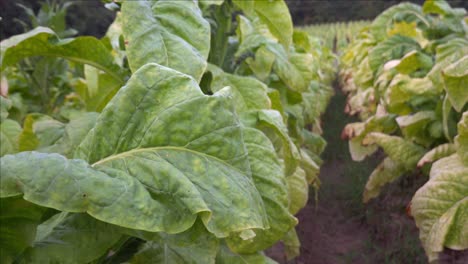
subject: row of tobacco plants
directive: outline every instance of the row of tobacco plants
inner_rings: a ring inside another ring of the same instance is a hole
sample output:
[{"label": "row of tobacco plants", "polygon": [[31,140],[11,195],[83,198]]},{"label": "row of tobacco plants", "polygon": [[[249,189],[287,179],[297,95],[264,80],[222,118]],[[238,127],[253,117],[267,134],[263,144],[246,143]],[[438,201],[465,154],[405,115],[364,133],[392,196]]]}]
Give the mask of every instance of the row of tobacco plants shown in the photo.
[{"label": "row of tobacco plants", "polygon": [[0,263],[275,263],[261,252],[279,241],[283,241],[289,258],[298,255],[300,245],[295,230],[298,220],[293,216],[307,203],[309,184],[318,189],[319,155],[324,148],[319,119],[331,95],[334,55],[306,33],[294,29],[285,1],[252,1],[230,0],[160,1],[115,1],[106,5],[118,11],[116,19],[103,39],[86,36],[65,39],[67,31],[63,26],[60,33],[46,27],[39,27],[1,42],[2,94],[1,98]]},{"label": "row of tobacco plants", "polygon": [[364,203],[377,196],[384,186],[405,174],[417,175],[417,169],[427,178],[427,182],[415,194],[409,207],[420,233],[420,238],[430,261],[435,260],[444,249],[463,250],[468,248],[468,63],[468,32],[466,10],[451,7],[444,1],[425,1],[423,7],[406,2],[388,9],[375,19],[371,25],[363,30],[343,54],[341,78],[348,100],[345,111],[352,115],[358,115],[362,122],[348,124],[341,135],[349,140],[349,147],[353,160],[360,161],[381,148],[385,154],[385,158],[370,175],[364,190]]}]

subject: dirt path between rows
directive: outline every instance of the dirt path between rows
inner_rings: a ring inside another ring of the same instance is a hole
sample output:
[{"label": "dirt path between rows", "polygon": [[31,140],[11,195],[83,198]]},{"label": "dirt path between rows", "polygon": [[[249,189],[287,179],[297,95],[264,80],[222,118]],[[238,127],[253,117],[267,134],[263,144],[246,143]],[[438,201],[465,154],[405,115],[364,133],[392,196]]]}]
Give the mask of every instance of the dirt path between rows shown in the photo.
[{"label": "dirt path between rows", "polygon": [[[314,202],[308,204],[298,215],[299,221],[304,224],[298,227],[298,232],[301,239],[302,246],[301,251],[302,255],[296,261],[296,263],[320,264],[329,263],[343,263],[352,261],[356,263],[362,263],[365,261],[354,255],[364,249],[369,238],[368,229],[361,223],[360,219],[347,217],[343,212],[346,210],[343,207],[346,203],[342,200],[334,196],[332,191],[323,194],[316,206]],[[345,167],[339,160],[333,160],[325,163],[322,168],[323,181],[322,188],[342,188],[345,183],[342,178]]]}]

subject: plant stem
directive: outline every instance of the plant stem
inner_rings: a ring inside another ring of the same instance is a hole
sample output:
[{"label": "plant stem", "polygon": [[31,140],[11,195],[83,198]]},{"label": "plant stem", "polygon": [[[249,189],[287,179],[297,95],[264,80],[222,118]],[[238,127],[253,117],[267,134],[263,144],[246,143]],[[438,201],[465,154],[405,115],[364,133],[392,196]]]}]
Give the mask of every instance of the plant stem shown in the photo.
[{"label": "plant stem", "polygon": [[216,65],[219,67],[223,67],[225,58],[228,46],[228,38],[231,31],[232,23],[232,5],[231,1],[224,1],[223,5],[217,6],[213,6],[213,10],[212,14],[215,21],[216,21],[216,25],[214,29],[211,33],[212,36],[211,41],[211,47],[208,62]]}]

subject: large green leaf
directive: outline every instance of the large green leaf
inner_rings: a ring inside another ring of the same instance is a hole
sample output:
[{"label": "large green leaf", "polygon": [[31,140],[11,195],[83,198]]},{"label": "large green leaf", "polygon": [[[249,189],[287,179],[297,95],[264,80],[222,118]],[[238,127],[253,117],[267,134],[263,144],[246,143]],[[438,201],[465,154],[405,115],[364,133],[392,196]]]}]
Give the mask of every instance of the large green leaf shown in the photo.
[{"label": "large green leaf", "polygon": [[[116,157],[110,165],[118,168],[112,168],[101,165],[94,169],[82,160],[69,160],[57,154],[45,154],[34,152],[25,152],[15,155],[8,155],[1,158],[1,180],[0,197],[9,197],[24,193],[24,199],[40,205],[68,212],[85,212],[100,220],[125,227],[155,232],[162,231],[173,233],[181,232],[191,227],[199,214],[209,230],[219,236],[225,236],[234,231],[240,232],[252,228],[263,228],[261,201],[255,197],[254,187],[242,183],[242,174],[234,169],[229,170],[224,163],[207,160],[205,156],[198,157],[191,153],[186,153],[186,164],[174,168],[177,161],[169,157],[178,154],[170,150],[145,149],[131,153],[126,153],[128,157]],[[192,164],[198,164],[197,170],[205,177],[197,177],[193,171]],[[212,178],[221,176],[223,180],[213,182]],[[234,207],[239,210],[234,217],[232,213]],[[172,183],[167,183],[171,176],[160,177],[172,174]],[[184,177],[192,177],[193,183]],[[252,193],[244,193],[249,187]],[[152,171],[159,172],[156,178]],[[166,212],[163,214],[154,214],[154,212]],[[121,164],[120,169],[116,164]]]},{"label": "large green leaf", "polygon": [[7,264],[12,263],[25,249],[33,244],[34,239],[36,232],[36,227],[40,224],[45,208],[33,204],[24,200],[18,196],[5,198],[0,198],[0,209],[1,213],[0,220],[0,262]]},{"label": "large green leaf", "polygon": [[410,74],[417,70],[428,70],[432,68],[433,64],[432,57],[422,52],[415,51],[413,50],[404,56],[400,61],[396,67],[396,70],[401,73],[406,74]]},{"label": "large green leaf", "polygon": [[289,199],[289,209],[292,214],[297,214],[302,208],[306,206],[308,200],[309,190],[309,185],[307,180],[305,171],[302,168],[298,167],[295,173],[288,177],[286,179],[288,189]]},{"label": "large green leaf", "polygon": [[426,0],[423,6],[423,12],[425,13],[436,14],[445,15],[452,14],[453,10],[448,3],[444,0]]},{"label": "large green leaf", "polygon": [[[204,172],[204,177],[192,180],[207,180],[210,184],[221,185],[218,191],[203,188],[203,193],[212,195],[223,189],[243,186],[248,189],[253,187],[248,174],[250,170],[245,148],[242,139],[242,133],[233,108],[223,90],[212,96],[204,96],[195,81],[188,76],[157,64],[151,64],[141,68],[119,92],[105,109],[97,120],[96,125],[78,149],[77,156],[85,159],[92,163],[97,162],[104,165],[108,162],[122,166],[124,161],[129,165],[126,157],[133,157],[132,150],[142,150],[135,155],[150,156],[157,161],[151,167],[160,165],[162,170],[169,170],[168,174],[179,177],[188,169],[190,178],[202,173],[211,161],[220,166],[223,162],[229,174],[218,172],[228,178],[219,182],[212,182],[210,171]],[[253,189],[252,198],[257,201],[252,210],[258,205],[258,214],[262,215],[263,210],[257,193]],[[153,155],[161,153],[174,153],[165,161]],[[184,181],[178,185],[185,186],[189,183],[184,178],[173,178],[172,181]],[[142,166],[145,160],[136,156],[133,160]],[[181,153],[179,158],[188,157],[186,162],[177,161],[177,153]],[[196,164],[201,157],[200,168]],[[237,200],[230,198],[228,204]],[[175,168],[171,167],[167,162],[173,163]],[[233,182],[226,185],[222,181]],[[224,202],[219,197],[219,205]],[[150,174],[142,177],[155,177]],[[234,167],[241,170],[236,173]],[[170,189],[177,186],[165,186]],[[195,219],[193,214],[189,222]],[[242,220],[235,224],[242,225]],[[162,183],[167,180],[161,178]],[[194,168],[202,170],[197,172]],[[144,148],[148,148],[147,154]],[[166,206],[170,206],[169,200]],[[166,192],[172,193],[171,189]]]},{"label": "large green leaf", "polygon": [[[182,232],[192,226],[199,215],[208,229],[218,237],[224,237],[233,232],[249,231],[253,228],[265,228],[268,224],[261,199],[251,179],[249,159],[242,138],[242,130],[225,90],[212,96],[205,96],[191,77],[157,64],[148,64],[135,73],[126,85],[112,100],[97,119],[96,124],[79,147],[76,156],[94,164],[92,168],[82,160],[67,160],[57,155],[42,155],[38,153],[24,153],[17,156],[8,156],[2,159],[2,180],[10,184],[1,184],[7,195],[25,192],[25,199],[32,199],[37,203],[66,211],[86,212],[103,221],[131,228],[172,233]],[[38,174],[42,177],[21,181],[28,185],[21,187],[14,185],[17,177],[26,179]],[[54,184],[50,187],[50,181],[61,171]],[[106,191],[99,190],[98,186],[105,186]],[[26,173],[17,173],[20,167]],[[154,211],[165,213],[154,215]],[[41,188],[48,191],[41,194]],[[73,196],[79,190],[81,195]],[[74,178],[79,182],[75,185]]]},{"label": "large green leaf", "polygon": [[273,35],[278,38],[279,42],[288,50],[290,45],[292,44],[293,26],[292,19],[285,1],[281,0],[267,1],[258,1],[258,0],[254,2],[254,9],[256,14],[264,24],[266,24]]},{"label": "large green leaf", "polygon": [[448,143],[437,146],[428,152],[419,160],[417,165],[419,168],[424,166],[427,163],[431,163],[436,161],[440,159],[451,155],[457,151],[457,149],[455,145],[451,143]]},{"label": "large green leaf", "polygon": [[22,254],[20,263],[61,263],[65,264],[88,263],[100,257],[108,254],[111,247],[121,239],[122,235],[119,231],[118,227],[99,221],[85,214],[60,213],[55,215],[37,227],[37,234],[33,245]]},{"label": "large green leaf", "polygon": [[4,119],[0,124],[0,157],[4,155],[9,154],[15,153],[19,151],[19,137],[21,133],[21,127],[16,121],[8,119]]},{"label": "large green leaf", "polygon": [[444,82],[444,87],[451,102],[454,108],[459,112],[460,112],[468,101],[468,54],[454,63],[450,65],[442,71],[442,74]]},{"label": "large green leaf", "polygon": [[391,160],[392,159],[395,163],[403,165],[404,169],[411,170],[415,168],[417,163],[424,154],[425,150],[424,148],[400,137],[396,136],[391,136],[381,133],[373,132],[366,136],[362,143],[366,145],[371,144],[376,144],[381,147]]},{"label": "large green leaf", "polygon": [[400,115],[408,115],[412,109],[410,106],[419,100],[437,99],[441,92],[440,87],[436,86],[427,78],[412,78],[407,75],[397,74],[393,79],[389,85],[383,96],[383,100],[387,106],[387,110],[391,113],[394,113]]},{"label": "large green leaf", "polygon": [[446,157],[434,163],[431,170],[430,180],[422,187],[418,190],[412,200],[411,212],[414,217],[420,232],[420,238],[422,241],[430,262],[437,258],[438,253],[443,251],[445,247],[456,250],[463,250],[468,248],[468,167],[462,163],[457,154]]},{"label": "large green leaf", "polygon": [[395,35],[381,42],[374,48],[370,51],[369,56],[369,65],[374,73],[382,66],[387,62],[391,60],[403,58],[402,57],[406,54],[411,51],[420,49],[419,45],[416,41],[411,38],[406,37],[399,35]]},{"label": "large green leaf", "polygon": [[271,33],[276,37],[287,51],[292,43],[293,29],[293,25],[290,13],[286,3],[282,0],[265,1],[261,0],[249,1],[237,0],[232,1],[238,6],[252,19],[258,17],[262,23],[266,25]]},{"label": "large green leaf", "polygon": [[281,169],[281,165],[276,155],[275,150],[267,137],[259,130],[252,128],[244,128],[244,139],[249,155],[253,179],[256,187],[262,197],[268,217],[269,223],[269,229],[263,230],[255,230],[256,236],[247,240],[243,240],[238,236],[230,237],[227,241],[230,248],[235,252],[248,253],[254,253],[258,251],[266,249],[271,246],[283,237],[287,231],[297,224],[297,219],[288,211],[288,191],[283,173]]},{"label": "large green leaf", "polygon": [[301,157],[300,164],[301,168],[304,170],[307,182],[317,187],[319,186],[320,182],[318,178],[320,170],[320,167],[317,161],[316,161],[308,154],[310,153],[302,148],[301,147],[300,152]]},{"label": "large green leaf", "polygon": [[[386,10],[377,17],[372,23],[370,30],[373,36],[379,40],[383,40],[387,35],[387,30],[390,25],[394,22],[393,20],[396,15],[412,15],[424,21],[421,7],[415,4],[409,3],[401,3],[403,4],[396,5]],[[411,22],[410,20],[406,22]]]},{"label": "large green leaf", "polygon": [[156,1],[125,1],[122,6],[122,23],[125,40],[129,42],[126,50],[130,68],[134,72],[144,65],[151,62],[157,63],[171,68],[191,76],[199,82],[207,65],[206,61],[208,57],[210,46],[210,29],[209,24],[203,17],[198,5],[195,1],[182,1],[158,0]]},{"label": "large green leaf", "polygon": [[468,41],[464,38],[454,38],[449,40],[438,45],[436,49],[436,63],[430,72],[429,71],[428,77],[439,90],[444,90],[445,88],[444,80],[442,75],[442,71],[468,54]]},{"label": "large green leaf", "polygon": [[434,140],[431,136],[427,128],[430,123],[436,119],[436,115],[434,111],[421,111],[411,115],[407,115],[399,116],[396,120],[403,134],[404,138],[414,142],[421,145],[428,147]]},{"label": "large green leaf", "polygon": [[295,172],[298,162],[300,155],[296,146],[289,135],[288,130],[285,124],[281,115],[277,110],[261,110],[251,111],[247,112],[242,115],[242,123],[247,126],[251,127],[255,127],[264,130],[270,130],[281,139],[282,144],[280,149],[282,154],[282,157],[285,161],[285,167],[284,169],[287,176]]},{"label": "large green leaf", "polygon": [[213,77],[211,84],[211,88],[212,92],[216,92],[227,86],[232,88],[234,98],[237,112],[242,112],[247,110],[260,109],[268,109],[271,107],[271,103],[267,93],[268,87],[257,79],[251,77],[247,77],[226,73],[219,68],[213,65],[209,65],[209,71],[212,73]]},{"label": "large green leaf", "polygon": [[310,54],[295,53],[288,55],[287,51],[281,45],[273,43],[269,43],[266,47],[267,50],[275,56],[275,61],[273,65],[273,70],[287,86],[289,88],[294,91],[301,92],[306,91],[309,86],[311,81],[316,73],[313,67],[314,57]]},{"label": "large green leaf", "polygon": [[[259,23],[258,20],[250,20],[246,17],[239,15],[237,18],[238,26],[236,30],[236,33],[239,40],[239,46],[235,54],[238,58],[255,50],[267,43],[276,43],[276,39],[271,35],[267,28],[265,28],[263,24]],[[253,2],[252,0],[247,2]]]},{"label": "large green leaf", "polygon": [[367,181],[363,195],[363,202],[366,203],[371,199],[377,197],[380,193],[383,186],[395,180],[401,176],[407,171],[402,164],[394,162],[393,160],[387,157],[377,166],[369,177],[368,181]]},{"label": "large green leaf", "polygon": [[274,54],[270,52],[263,46],[262,45],[255,53],[255,54],[254,58],[250,57],[246,59],[246,62],[255,75],[259,80],[264,82],[267,81],[272,69],[275,59],[275,58]]},{"label": "large green leaf", "polygon": [[188,263],[195,264],[214,264],[219,247],[217,239],[206,231],[201,221],[197,221],[192,228],[182,233],[173,235],[169,235],[162,233],[153,233],[153,235],[146,235],[141,238],[148,240],[131,259],[130,263],[135,264],[158,263],[184,264]]},{"label": "large green leaf", "polygon": [[282,241],[284,245],[285,249],[286,256],[288,260],[294,259],[294,258],[299,256],[300,254],[300,249],[301,245],[296,231],[293,227],[286,235],[283,239]]},{"label": "large green leaf", "polygon": [[351,155],[352,159],[356,161],[361,161],[376,151],[377,147],[372,145],[368,146],[362,144],[363,139],[371,132],[381,132],[390,134],[397,130],[398,126],[394,115],[385,114],[380,116],[376,115],[369,118],[364,122],[347,124],[343,130],[341,137],[344,139],[349,139],[349,148]]},{"label": "large green leaf", "polygon": [[418,26],[416,22],[410,22],[410,23],[403,21],[399,21],[401,22],[394,22],[392,26],[387,30],[387,34],[389,37],[395,35],[399,35],[409,37],[414,39],[422,46],[420,47],[425,47],[429,43],[427,39],[424,37],[423,32]]},{"label": "large green leaf", "polygon": [[157,64],[148,64],[135,73],[125,87],[121,89],[100,115],[95,126],[87,136],[77,150],[76,157],[86,160],[90,163],[94,163],[117,154],[136,149],[160,147],[169,147],[180,148],[183,153],[188,150],[208,155],[232,165],[244,172],[250,169],[242,139],[241,129],[233,106],[230,102],[231,98],[228,90],[224,89],[211,96],[207,96],[202,93],[195,80],[184,74]]},{"label": "large green leaf", "polygon": [[80,37],[72,39],[66,39],[60,40],[57,36],[50,28],[39,27],[24,34],[17,35],[1,42],[1,69],[13,65],[23,59],[32,56],[44,56],[61,57],[75,62],[87,64],[97,68],[107,73],[122,84],[124,80],[125,73],[118,65],[114,63],[114,59],[105,46],[97,39],[93,37]]}]

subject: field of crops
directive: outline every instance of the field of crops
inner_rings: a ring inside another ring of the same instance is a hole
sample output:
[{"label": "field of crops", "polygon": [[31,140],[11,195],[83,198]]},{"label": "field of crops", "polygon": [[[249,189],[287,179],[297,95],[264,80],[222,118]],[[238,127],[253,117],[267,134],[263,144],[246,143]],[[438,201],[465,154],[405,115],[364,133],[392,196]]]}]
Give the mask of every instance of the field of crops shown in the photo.
[{"label": "field of crops", "polygon": [[370,25],[370,21],[351,21],[349,22],[330,23],[320,24],[316,24],[307,26],[300,28],[312,36],[318,38],[322,40],[324,45],[329,48],[337,52],[341,52],[362,29],[367,26]]},{"label": "field of crops", "polygon": [[[383,158],[367,180],[362,197],[364,204],[377,197],[391,183],[403,175],[425,178],[425,183],[406,206],[419,229],[419,237],[429,261],[436,261],[444,250],[464,251],[468,250],[468,31],[466,10],[451,7],[444,1],[426,1],[423,6],[405,3],[389,8],[372,22],[365,21],[294,28],[288,8],[284,1],[203,0],[189,1],[152,0],[148,1],[106,1],[106,7],[116,12],[116,17],[104,37],[78,36],[66,23],[67,4],[45,2],[38,13],[23,6],[31,21],[24,23],[25,32],[1,41],[0,134],[0,263],[244,263],[261,264],[294,261],[310,244],[301,245],[299,227],[312,224],[297,216],[305,206],[320,202],[321,180],[319,176],[327,143],[324,137],[325,127],[335,120],[322,118],[339,85],[347,97],[345,113],[359,118],[360,122],[348,123],[340,136],[349,142],[350,156],[356,161]],[[279,254],[271,250],[282,244]]]},{"label": "field of crops", "polygon": [[422,7],[408,3],[397,5],[387,10],[374,20],[346,49],[341,59],[342,67],[341,76],[343,90],[349,95],[345,111],[351,115],[358,115],[362,122],[348,124],[343,130],[342,137],[349,140],[349,149],[354,160],[361,161],[381,147],[386,156],[370,175],[363,194],[363,201],[367,202],[379,195],[384,186],[405,174],[413,173],[417,170],[429,177],[426,184],[417,191],[408,207],[408,213],[412,215],[419,229],[421,241],[430,261],[435,260],[445,247],[459,250],[468,248],[468,67],[468,44],[466,18],[466,10],[453,8],[443,1],[426,1]]}]

